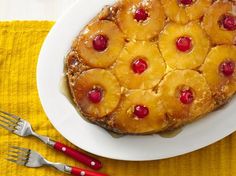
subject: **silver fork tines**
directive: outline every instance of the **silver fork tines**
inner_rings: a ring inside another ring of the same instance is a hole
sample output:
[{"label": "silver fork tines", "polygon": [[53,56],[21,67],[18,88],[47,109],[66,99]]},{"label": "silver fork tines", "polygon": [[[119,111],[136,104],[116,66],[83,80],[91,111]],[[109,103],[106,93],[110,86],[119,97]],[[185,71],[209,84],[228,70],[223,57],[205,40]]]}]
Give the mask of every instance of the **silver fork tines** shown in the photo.
[{"label": "silver fork tines", "polygon": [[21,118],[17,116],[9,113],[7,112],[2,111],[0,110],[1,113],[12,117],[13,118],[17,119],[17,120]]},{"label": "silver fork tines", "polygon": [[2,127],[8,130],[9,131],[14,132],[14,130],[18,129],[16,128],[18,125],[18,123],[21,119],[18,117],[9,113],[2,111],[0,111],[0,127]]},{"label": "silver fork tines", "polygon": [[29,159],[30,154],[30,150],[28,149],[18,147],[14,146],[10,146],[11,150],[10,149],[7,155],[8,157],[5,159],[7,160],[11,162],[12,162],[16,163],[20,165],[24,165],[24,167],[27,163]]},{"label": "silver fork tines", "polygon": [[17,116],[0,110],[0,127],[2,127],[15,134],[23,137],[32,135],[36,137],[45,143],[51,146],[55,145],[53,144],[55,143],[48,138],[49,137],[42,136],[36,133],[32,130],[31,124],[27,121]]},{"label": "silver fork tines", "polygon": [[[11,146],[6,159],[7,160],[18,164],[21,165],[34,168],[40,167],[44,165],[52,166],[53,167],[63,172],[66,172],[65,168],[67,168],[69,167],[64,164],[60,163],[55,163],[48,161],[38,153],[29,149],[13,146]],[[69,170],[70,172],[70,169]]]}]

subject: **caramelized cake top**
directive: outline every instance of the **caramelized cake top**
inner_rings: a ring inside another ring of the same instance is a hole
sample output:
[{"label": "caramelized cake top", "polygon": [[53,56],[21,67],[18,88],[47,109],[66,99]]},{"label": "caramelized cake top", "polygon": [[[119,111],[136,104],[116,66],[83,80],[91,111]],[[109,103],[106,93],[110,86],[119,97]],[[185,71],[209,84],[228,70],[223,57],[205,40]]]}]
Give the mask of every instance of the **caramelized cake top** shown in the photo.
[{"label": "caramelized cake top", "polygon": [[107,6],[92,20],[83,29],[73,43],[66,60],[68,81],[74,101],[80,110],[81,114],[92,122],[114,132],[125,134],[150,134],[172,129],[183,125],[201,117],[226,103],[236,93],[236,6],[235,2],[222,0],[215,1],[211,0],[119,0],[112,6]]}]

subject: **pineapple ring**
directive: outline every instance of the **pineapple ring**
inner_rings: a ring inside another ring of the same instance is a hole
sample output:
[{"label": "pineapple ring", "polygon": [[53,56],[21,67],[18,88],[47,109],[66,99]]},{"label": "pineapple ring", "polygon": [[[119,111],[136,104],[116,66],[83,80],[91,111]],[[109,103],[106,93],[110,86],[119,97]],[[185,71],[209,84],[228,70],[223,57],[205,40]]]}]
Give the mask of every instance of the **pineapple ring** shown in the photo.
[{"label": "pineapple ring", "polygon": [[[122,131],[122,133],[130,133],[135,134],[152,133],[157,132],[163,130],[167,125],[167,123],[165,117],[165,113],[161,103],[157,95],[151,91],[149,89],[148,91],[142,90],[132,90],[128,91],[122,96],[120,105],[118,106],[117,111],[112,114],[111,117],[110,121],[107,123],[112,125],[114,129],[118,131]],[[138,119],[134,114],[134,108],[136,105],[140,105],[140,104],[148,108],[149,112],[149,114],[144,118]]]},{"label": "pineapple ring", "polygon": [[[196,71],[190,70],[177,70],[169,72],[162,81],[159,86],[158,95],[159,95],[168,114],[171,121],[173,121],[176,126],[180,125],[193,120],[202,115],[209,112],[213,109],[212,96],[210,89],[204,77]],[[185,104],[181,102],[180,97],[180,91],[186,89],[191,89],[193,93],[193,101],[189,104]]]},{"label": "pineapple ring", "polygon": [[197,0],[192,4],[185,7],[180,5],[178,2],[178,0],[161,0],[162,3],[166,14],[171,20],[176,22],[178,23],[185,24],[189,22],[190,21],[198,19],[202,16],[203,16],[208,7],[211,5],[212,0]]},{"label": "pineapple ring", "polygon": [[222,28],[219,24],[219,20],[222,16],[223,15],[228,13],[235,14],[235,7],[232,2],[226,1],[228,2],[222,2],[218,1],[218,2],[213,4],[206,13],[203,20],[203,26],[207,33],[210,37],[212,41],[216,44],[236,44],[236,39],[235,41],[236,35],[236,30],[230,31],[228,31]]},{"label": "pineapple ring", "polygon": [[[162,55],[167,63],[167,65],[173,68],[182,69],[193,69],[198,67],[203,63],[206,56],[208,52],[210,45],[210,43],[206,35],[199,24],[199,23],[195,22],[191,22],[186,25],[183,25],[175,23],[171,23],[167,25],[160,35],[159,40],[159,47],[162,54]],[[187,52],[182,52],[177,49],[176,44],[176,40],[180,37],[184,37],[182,36],[187,36],[191,38],[192,40],[192,47],[191,51]]]},{"label": "pineapple ring", "polygon": [[[117,80],[114,75],[110,72],[102,69],[92,69],[82,73],[79,77],[76,78],[74,85],[71,87],[75,101],[83,113],[91,117],[92,118],[102,119],[103,118],[114,110],[117,106],[119,102],[121,93],[121,89],[119,84]],[[101,88],[103,92],[103,96],[101,102],[97,103],[96,104],[91,102],[88,98],[88,92],[95,87],[95,86]]]},{"label": "pineapple ring", "polygon": [[[74,48],[79,54],[82,58],[82,61],[86,64],[93,67],[100,68],[106,68],[113,64],[118,56],[125,43],[123,34],[122,33],[114,22],[109,21],[105,20],[100,20],[88,25],[83,31],[80,35],[78,39],[74,42]],[[93,46],[93,39],[98,35],[105,35],[108,39],[108,46],[104,51],[100,52],[95,50]]]},{"label": "pineapple ring", "polygon": [[227,45],[223,45],[221,46],[217,46],[213,48],[212,49],[208,55],[205,62],[202,67],[203,74],[205,77],[213,93],[213,97],[215,98],[216,104],[217,106],[224,104],[236,91],[236,73],[235,69],[233,75],[229,76],[225,76],[219,71],[219,67],[221,63],[229,59],[235,63],[236,65],[236,46]]},{"label": "pineapple ring", "polygon": [[[125,34],[127,34],[128,38],[140,40],[148,40],[156,36],[157,36],[164,26],[165,19],[164,10],[159,0],[151,0],[147,1],[137,0],[121,0],[121,2],[119,2],[119,9],[117,19],[119,25],[122,30]],[[139,8],[143,8],[148,11],[148,17],[147,21],[139,22],[134,19],[134,12]]]},{"label": "pineapple ring", "polygon": [[[122,86],[123,86],[130,89],[148,89],[152,88],[156,85],[158,84],[165,72],[166,67],[163,59],[156,45],[156,44],[149,42],[144,41],[140,41],[138,42],[130,42],[125,46],[115,64],[113,70],[112,70],[120,82]],[[136,73],[132,70],[131,65],[134,60],[139,57],[140,57],[144,58],[147,63],[148,67],[143,73],[139,74]]]}]

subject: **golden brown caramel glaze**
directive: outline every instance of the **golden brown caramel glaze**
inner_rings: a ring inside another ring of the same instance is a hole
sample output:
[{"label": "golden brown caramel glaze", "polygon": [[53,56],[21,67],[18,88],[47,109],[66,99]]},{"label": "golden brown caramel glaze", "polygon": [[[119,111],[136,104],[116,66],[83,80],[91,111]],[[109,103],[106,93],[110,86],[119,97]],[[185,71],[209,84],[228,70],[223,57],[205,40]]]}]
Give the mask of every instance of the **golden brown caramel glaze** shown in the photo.
[{"label": "golden brown caramel glaze", "polygon": [[[212,110],[213,108],[212,94],[208,85],[205,79],[202,75],[195,71],[191,70],[175,70],[177,71],[172,71],[168,73],[160,84],[158,92],[159,96],[161,99],[167,113],[170,121],[178,126],[184,123],[189,122]],[[186,95],[186,91],[190,91],[192,95]]]},{"label": "golden brown caramel glaze", "polygon": [[[86,71],[79,75],[76,79],[73,86],[72,84],[71,87],[72,92],[73,90],[73,94],[76,104],[80,107],[81,111],[93,118],[97,119],[102,118],[106,116],[112,112],[117,106],[120,100],[121,89],[119,83],[116,78],[112,73],[106,70],[100,69],[93,69]],[[90,97],[90,92],[97,89],[101,90],[100,100],[98,101],[94,101]]]},{"label": "golden brown caramel glaze", "polygon": [[227,30],[227,29],[223,27],[222,22],[224,21],[222,21],[225,15],[231,15],[236,18],[236,6],[235,2],[227,1],[216,1],[208,10],[205,15],[203,19],[203,28],[205,29],[213,43],[218,44],[236,44],[236,30]]},{"label": "golden brown caramel glaze", "polygon": [[[94,21],[85,28],[82,32],[78,38],[74,43],[74,50],[78,52],[78,53],[81,57],[83,63],[92,67],[99,68],[106,68],[110,66],[114,63],[125,43],[123,34],[122,34],[117,25],[113,22],[106,20],[97,20],[99,21]],[[101,39],[99,40],[98,36],[102,36],[106,39]],[[103,43],[105,42],[106,44]]]},{"label": "golden brown caramel glaze", "polygon": [[200,19],[208,9],[212,2],[212,0],[188,0],[189,2],[192,1],[191,3],[187,4],[181,3],[181,0],[161,0],[162,3],[166,14],[171,20],[181,24],[185,24],[191,21]]},{"label": "golden brown caramel glaze", "polygon": [[[138,90],[130,90],[125,93],[122,98],[119,106],[115,112],[111,115],[111,118],[108,123],[115,131],[119,131],[123,133],[134,134],[142,134],[153,133],[161,131],[165,128],[166,128],[168,123],[167,123],[164,109],[161,102],[159,97],[154,93],[152,91]],[[134,113],[136,105],[142,106],[146,108],[148,112],[146,116],[142,116],[140,117]]]},{"label": "golden brown caramel glaze", "polygon": [[165,20],[164,10],[159,0],[148,0],[144,1],[138,0],[121,0],[119,1],[118,2],[118,7],[117,20],[118,24],[123,32],[127,35],[128,39],[147,40],[148,40],[158,35],[161,30],[163,29]]},{"label": "golden brown caramel glaze", "polygon": [[202,71],[211,89],[216,106],[219,106],[224,104],[227,103],[228,99],[232,97],[232,95],[234,95],[236,91],[236,46],[228,45],[220,45],[222,46],[217,46],[211,49],[202,67]]},{"label": "golden brown caramel glaze", "polygon": [[99,14],[88,23],[73,42],[71,49],[66,58],[66,72],[72,96],[83,117],[100,126],[114,132],[122,134],[151,134],[171,130],[200,118],[228,102],[236,92],[236,46],[234,46],[236,39],[235,3],[231,1],[191,0],[118,0],[114,5],[104,7]]}]

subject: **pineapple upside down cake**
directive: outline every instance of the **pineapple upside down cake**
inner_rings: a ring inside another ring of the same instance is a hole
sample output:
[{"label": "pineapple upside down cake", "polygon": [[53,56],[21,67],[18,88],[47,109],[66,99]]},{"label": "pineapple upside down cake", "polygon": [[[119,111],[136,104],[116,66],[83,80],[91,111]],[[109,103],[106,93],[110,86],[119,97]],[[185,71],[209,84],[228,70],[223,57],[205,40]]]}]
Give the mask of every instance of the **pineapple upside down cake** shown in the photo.
[{"label": "pineapple upside down cake", "polygon": [[236,5],[235,1],[220,0],[216,1],[210,0],[118,0],[114,5],[105,7],[80,33],[74,41],[66,60],[68,82],[72,96],[82,115],[97,125],[117,133],[126,134],[150,134],[173,129],[195,120],[227,103],[236,91]]}]

